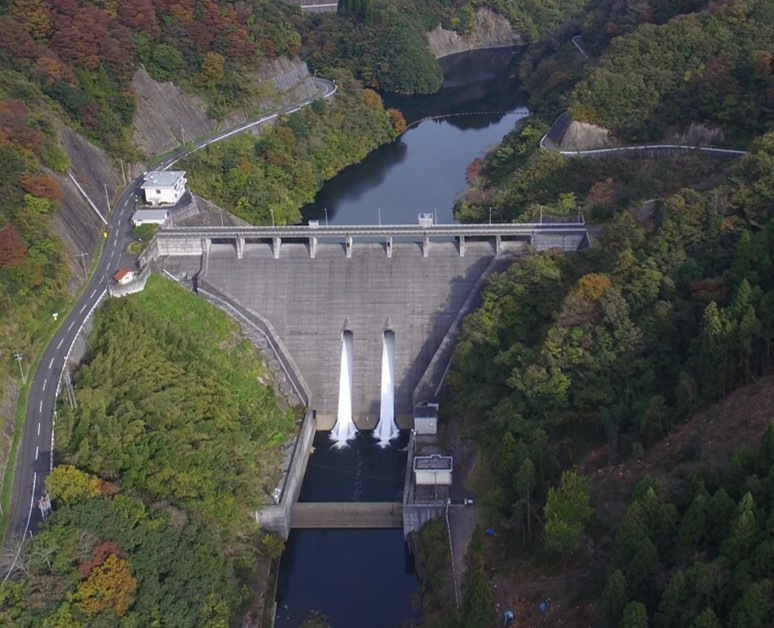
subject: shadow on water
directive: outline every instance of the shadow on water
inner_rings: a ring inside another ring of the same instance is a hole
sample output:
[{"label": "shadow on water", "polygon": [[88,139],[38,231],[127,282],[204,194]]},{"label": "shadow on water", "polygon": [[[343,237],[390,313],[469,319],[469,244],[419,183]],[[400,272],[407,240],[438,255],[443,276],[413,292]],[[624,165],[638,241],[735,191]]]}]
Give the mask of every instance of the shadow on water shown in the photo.
[{"label": "shadow on water", "polygon": [[335,628],[397,628],[406,622],[418,622],[421,618],[421,601],[416,577],[404,544],[402,530],[293,530],[283,557],[277,588],[277,610],[275,624],[276,628],[297,628],[316,611],[324,613]]},{"label": "shadow on water", "polygon": [[[520,58],[519,49],[494,49],[454,55],[439,60],[446,77],[442,88],[438,93],[421,96],[404,96],[388,94],[383,95],[386,106],[400,109],[408,123],[430,116],[445,114],[493,112],[492,123],[496,123],[505,112],[514,110],[525,102],[525,96],[521,91],[516,73]],[[454,118],[449,118],[450,123],[460,128]]]}]

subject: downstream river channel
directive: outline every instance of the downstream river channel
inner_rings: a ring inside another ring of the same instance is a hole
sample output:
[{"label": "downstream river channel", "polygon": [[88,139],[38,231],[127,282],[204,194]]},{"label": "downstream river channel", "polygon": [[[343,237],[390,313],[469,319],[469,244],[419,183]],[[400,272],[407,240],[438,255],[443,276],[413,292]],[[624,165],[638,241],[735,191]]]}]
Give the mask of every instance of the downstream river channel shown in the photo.
[{"label": "downstream river channel", "polygon": [[[425,97],[385,98],[385,105],[400,108],[409,124],[421,120],[396,141],[375,151],[361,163],[342,172],[322,189],[315,202],[302,210],[305,220],[316,219],[333,225],[382,224],[415,224],[419,213],[435,213],[438,223],[454,223],[453,204],[466,188],[465,171],[471,161],[499,142],[528,113],[515,78],[518,58],[510,49],[469,53],[443,58],[444,88],[437,94]],[[400,530],[293,530],[282,559],[278,583],[276,627],[296,628],[316,612],[326,616],[334,628],[394,628],[422,621],[419,588]],[[382,450],[371,435],[362,433],[345,449],[332,449],[327,433],[317,433],[300,497],[302,501],[401,501],[406,464],[406,434]]]}]

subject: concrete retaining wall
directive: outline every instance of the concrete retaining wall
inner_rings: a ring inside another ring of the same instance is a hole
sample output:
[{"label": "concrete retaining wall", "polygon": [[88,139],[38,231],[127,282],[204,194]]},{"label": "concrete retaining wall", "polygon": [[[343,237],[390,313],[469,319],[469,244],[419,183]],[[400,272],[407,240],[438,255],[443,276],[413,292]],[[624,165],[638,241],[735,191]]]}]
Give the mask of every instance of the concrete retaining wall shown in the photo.
[{"label": "concrete retaining wall", "polygon": [[135,279],[125,284],[110,285],[108,289],[111,297],[122,297],[142,291],[146,287],[147,280],[150,275],[151,271],[150,265],[146,265]]},{"label": "concrete retaining wall", "polygon": [[261,528],[276,534],[285,541],[288,539],[291,527],[293,506],[298,498],[306,469],[316,428],[316,422],[311,410],[307,410],[292,456],[290,467],[285,479],[284,489],[279,504],[266,506],[254,513],[255,520]]}]

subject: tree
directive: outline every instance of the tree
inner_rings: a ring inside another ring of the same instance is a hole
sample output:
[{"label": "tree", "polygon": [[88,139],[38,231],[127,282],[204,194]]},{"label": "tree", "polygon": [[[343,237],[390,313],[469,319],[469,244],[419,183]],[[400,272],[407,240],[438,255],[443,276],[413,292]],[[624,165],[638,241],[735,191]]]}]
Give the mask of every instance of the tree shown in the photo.
[{"label": "tree", "polygon": [[471,575],[464,599],[463,610],[464,625],[468,628],[488,628],[492,626],[492,608],[493,604],[492,593],[486,578],[483,568],[479,567]]},{"label": "tree", "polygon": [[572,471],[565,471],[562,475],[559,486],[550,488],[548,494],[545,509],[545,526],[544,530],[546,546],[555,549],[561,553],[575,551],[581,546],[584,540],[586,527],[594,512],[589,503],[590,493],[590,480]]},{"label": "tree", "polygon": [[96,496],[100,494],[101,480],[93,475],[84,472],[71,465],[57,465],[45,480],[53,500],[60,500],[64,502]]},{"label": "tree", "polygon": [[720,628],[720,624],[714,611],[710,608],[705,608],[694,620],[691,624],[691,628]]},{"label": "tree", "polygon": [[646,537],[641,543],[639,548],[626,569],[627,580],[630,584],[632,595],[638,599],[644,600],[649,603],[654,600],[656,585],[655,578],[662,568],[658,552],[651,539]]},{"label": "tree", "polygon": [[614,626],[618,626],[623,614],[624,610],[630,602],[630,596],[626,579],[622,571],[618,569],[611,576],[604,591],[602,598],[602,612],[606,625]]},{"label": "tree", "polygon": [[7,225],[0,229],[0,269],[12,268],[19,265],[26,259],[27,247],[22,239],[13,225]]},{"label": "tree", "polygon": [[648,617],[647,610],[644,604],[636,601],[631,601],[626,607],[623,612],[620,624],[619,623],[620,628],[648,628]]},{"label": "tree", "polygon": [[730,625],[734,628],[756,628],[769,625],[774,615],[772,611],[772,580],[765,580],[748,586],[742,596],[732,609]]},{"label": "tree", "polygon": [[88,615],[94,615],[107,610],[113,611],[117,617],[123,617],[134,602],[134,598],[137,587],[137,582],[132,575],[128,561],[112,554],[100,566],[94,569],[86,580],[80,583],[73,598],[81,609]]}]

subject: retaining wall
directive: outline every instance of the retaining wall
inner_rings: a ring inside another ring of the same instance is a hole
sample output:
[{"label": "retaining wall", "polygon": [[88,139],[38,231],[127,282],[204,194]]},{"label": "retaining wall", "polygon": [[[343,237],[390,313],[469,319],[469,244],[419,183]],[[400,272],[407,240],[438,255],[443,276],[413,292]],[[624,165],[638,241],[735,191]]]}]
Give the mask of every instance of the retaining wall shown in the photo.
[{"label": "retaining wall", "polygon": [[285,479],[285,486],[279,503],[274,505],[268,505],[254,512],[255,520],[261,528],[277,535],[285,541],[288,539],[291,527],[293,506],[298,498],[306,469],[316,428],[316,422],[311,410],[307,410],[302,426],[295,445],[290,466]]}]

